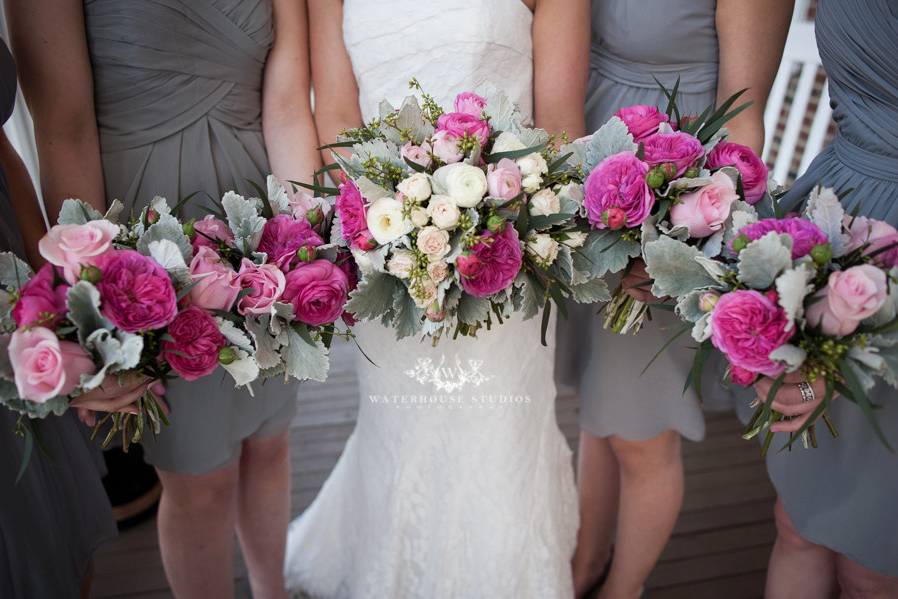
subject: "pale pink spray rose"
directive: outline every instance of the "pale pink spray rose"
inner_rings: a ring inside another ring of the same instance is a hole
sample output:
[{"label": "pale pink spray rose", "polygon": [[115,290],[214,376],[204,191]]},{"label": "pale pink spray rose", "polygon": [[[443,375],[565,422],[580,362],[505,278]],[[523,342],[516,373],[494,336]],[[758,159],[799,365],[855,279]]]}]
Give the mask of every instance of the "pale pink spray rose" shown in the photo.
[{"label": "pale pink spray rose", "polygon": [[189,293],[189,297],[192,304],[201,308],[209,310],[230,310],[240,291],[240,285],[236,282],[237,272],[212,249],[206,246],[198,248],[189,266],[189,273],[194,284]]},{"label": "pale pink spray rose", "polygon": [[898,266],[898,230],[884,221],[862,217],[854,217],[846,216],[845,221],[849,229],[850,239],[847,248],[850,252],[866,245],[864,255],[872,255],[875,263],[888,268]]},{"label": "pale pink spray rose", "polygon": [[825,287],[819,291],[816,300],[807,308],[806,319],[811,326],[819,326],[825,335],[842,337],[855,331],[861,321],[875,314],[886,302],[888,286],[886,274],[876,266],[866,264],[852,267],[845,270],[832,272]]},{"label": "pale pink spray rose", "polygon": [[675,176],[680,177],[704,155],[704,149],[700,141],[694,136],[680,132],[671,133],[656,133],[647,137],[643,140],[644,156],[645,161],[652,167],[669,163],[674,165],[676,171]]},{"label": "pale pink spray rose", "polygon": [[454,103],[455,111],[459,113],[467,114],[476,118],[480,118],[487,103],[484,98],[472,92],[464,92],[457,95]]},{"label": "pale pink spray rose", "polygon": [[442,161],[447,164],[451,164],[459,162],[463,158],[463,154],[459,149],[459,138],[444,130],[439,130],[432,136],[432,146],[433,154]]},{"label": "pale pink spray rose", "polygon": [[38,403],[43,403],[57,396],[69,395],[78,385],[82,374],[92,374],[96,372],[96,367],[92,359],[76,342],[60,341],[54,332],[44,327],[35,327],[27,330],[16,330],[12,335],[9,346],[9,355],[19,396],[24,399]]},{"label": "pale pink spray rose", "polygon": [[716,145],[707,158],[706,168],[713,170],[728,166],[736,168],[740,173],[746,201],[750,204],[755,204],[762,199],[767,190],[768,170],[762,159],[748,146],[726,141],[722,141]]},{"label": "pale pink spray rose", "polygon": [[78,278],[82,266],[94,265],[97,259],[112,248],[112,243],[118,234],[119,226],[105,220],[95,220],[81,225],[55,225],[39,242],[39,253],[51,264],[62,267],[67,281],[74,283]]},{"label": "pale pink spray rose", "polygon": [[274,303],[280,300],[285,288],[286,282],[284,273],[274,264],[267,264],[257,265],[248,259],[244,258],[238,273],[237,282],[242,289],[249,289],[248,294],[240,298],[237,303],[237,312],[242,315],[259,315],[271,313]]},{"label": "pale pink spray rose", "polygon": [[400,151],[401,157],[409,162],[419,165],[424,168],[430,168],[432,161],[430,154],[431,150],[430,144],[426,142],[420,146],[416,145],[409,141],[403,145]]},{"label": "pale pink spray rose", "polygon": [[631,152],[621,152],[605,159],[592,171],[586,181],[584,203],[589,221],[595,229],[609,228],[609,218],[620,219],[618,209],[623,212],[625,225],[629,227],[635,227],[643,223],[650,213],[655,201],[654,194],[647,184],[645,179],[649,166],[640,160]]},{"label": "pale pink spray rose", "polygon": [[658,132],[660,124],[669,121],[669,117],[655,106],[649,105],[635,105],[621,109],[613,115],[620,118],[625,124],[636,142],[642,141],[647,137]]},{"label": "pale pink spray rose", "polygon": [[520,194],[522,187],[522,181],[521,172],[516,163],[512,159],[504,158],[496,164],[490,164],[488,167],[487,176],[488,192],[490,197],[509,200]]},{"label": "pale pink spray rose", "polygon": [[232,245],[234,241],[234,235],[226,223],[212,215],[207,215],[206,217],[194,223],[195,236],[191,242],[195,250],[204,246],[210,247],[214,249],[219,247],[218,241],[224,242],[227,245]]},{"label": "pale pink spray rose", "polygon": [[789,328],[788,318],[775,299],[754,290],[737,290],[721,296],[711,314],[712,344],[724,354],[732,365],[750,372],[776,377],[784,370],[784,366],[769,359],[770,353],[787,342],[795,331]]},{"label": "pale pink spray rose", "polygon": [[723,172],[718,171],[711,178],[711,183],[697,190],[680,196],[679,201],[672,206],[670,213],[671,223],[675,226],[686,226],[691,238],[703,238],[708,237],[719,231],[723,226],[730,214],[732,206],[739,198],[735,185],[730,177]]}]

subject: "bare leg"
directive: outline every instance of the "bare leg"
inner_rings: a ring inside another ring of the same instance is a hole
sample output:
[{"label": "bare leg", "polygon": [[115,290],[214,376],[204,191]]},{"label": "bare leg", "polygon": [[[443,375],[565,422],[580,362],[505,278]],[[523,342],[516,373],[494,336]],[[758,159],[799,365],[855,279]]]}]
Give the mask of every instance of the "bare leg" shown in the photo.
[{"label": "bare leg", "polygon": [[795,529],[780,500],[776,500],[775,517],[777,529],[777,536],[771,556],[768,571],[765,596],[768,599],[825,599],[833,596],[835,588],[835,553],[827,548],[809,542],[802,538]]},{"label": "bare leg", "polygon": [[898,596],[898,578],[887,576],[871,570],[849,559],[843,555],[838,555],[836,562],[837,577],[841,588],[841,599],[893,599]]},{"label": "bare leg", "polygon": [[237,519],[237,528],[243,554],[247,564],[253,597],[257,599],[286,599],[287,595],[283,576],[286,536],[290,507],[290,473],[288,431],[275,437],[244,440],[240,466],[239,497]]},{"label": "bare leg", "polygon": [[600,599],[637,599],[648,576],[655,565],[670,537],[682,504],[684,485],[679,433],[667,431],[657,437],[644,441],[629,441],[613,436],[608,439],[620,467],[620,504],[614,559],[609,577],[600,594]]},{"label": "bare leg", "polygon": [[579,445],[578,482],[580,513],[580,526],[577,539],[577,547],[572,563],[576,596],[581,597],[592,588],[600,576],[608,560],[618,512],[619,476],[617,462],[608,440],[581,430]]},{"label": "bare leg", "polygon": [[164,568],[174,595],[180,599],[230,599],[234,593],[233,571],[234,533],[237,505],[238,468],[236,464],[204,475],[187,475],[158,471],[163,487],[158,516],[159,539]]}]

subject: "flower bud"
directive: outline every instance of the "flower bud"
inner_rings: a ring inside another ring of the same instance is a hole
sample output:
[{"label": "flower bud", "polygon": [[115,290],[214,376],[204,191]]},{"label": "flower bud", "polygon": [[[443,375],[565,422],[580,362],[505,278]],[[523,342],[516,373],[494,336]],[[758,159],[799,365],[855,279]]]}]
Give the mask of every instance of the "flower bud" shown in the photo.
[{"label": "flower bud", "polygon": [[315,259],[316,255],[316,251],[314,246],[308,245],[304,245],[297,249],[296,256],[300,261],[305,262],[311,262]]},{"label": "flower bud", "polygon": [[610,230],[618,230],[624,227],[626,223],[626,214],[622,209],[614,207],[616,208],[610,208],[603,212],[601,216],[602,221]]},{"label": "flower bud", "polygon": [[147,224],[152,225],[159,221],[160,214],[155,210],[150,207],[147,211],[146,216]]},{"label": "flower bud", "polygon": [[733,239],[732,244],[732,248],[734,252],[738,254],[744,249],[745,249],[750,242],[749,238],[743,234]]},{"label": "flower bud", "polygon": [[662,187],[666,180],[664,173],[660,167],[654,167],[646,174],[646,182],[649,187],[653,189],[658,189]]},{"label": "flower bud", "polygon": [[102,271],[97,267],[93,265],[87,265],[82,268],[79,276],[80,280],[89,282],[93,284],[99,283],[102,278]]},{"label": "flower bud", "polygon": [[236,361],[238,357],[237,353],[233,347],[228,346],[220,349],[219,354],[219,362],[224,365],[229,365]]},{"label": "flower bud", "polygon": [[315,207],[307,211],[305,216],[307,221],[313,228],[322,222],[324,218],[324,212],[320,206],[315,206]]},{"label": "flower bud", "polygon": [[446,315],[446,311],[441,308],[438,302],[434,302],[429,305],[425,313],[427,319],[432,322],[441,322],[445,319]]},{"label": "flower bud", "polygon": [[832,258],[832,249],[829,243],[815,245],[811,250],[810,255],[817,266],[823,266],[829,263]]},{"label": "flower bud", "polygon": [[196,220],[192,219],[187,221],[182,224],[182,229],[184,233],[190,240],[194,239],[196,235],[195,227],[194,224]]},{"label": "flower bud", "polygon": [[710,291],[702,294],[699,298],[698,306],[701,312],[706,313],[706,314],[712,312],[718,301],[721,295],[716,292]]},{"label": "flower bud", "polygon": [[498,233],[504,230],[507,221],[499,215],[493,214],[488,217],[487,222],[487,227],[490,231],[494,233]]},{"label": "flower bud", "polygon": [[367,251],[375,249],[378,245],[372,234],[366,229],[358,233],[352,241],[352,246],[363,251]]},{"label": "flower bud", "polygon": [[689,178],[695,178],[699,176],[700,172],[698,168],[694,166],[692,166],[685,171],[684,176],[684,177]]},{"label": "flower bud", "polygon": [[673,163],[669,162],[667,163],[663,163],[658,167],[664,175],[666,180],[671,180],[675,178],[677,174],[677,165]]},{"label": "flower bud", "polygon": [[779,296],[776,290],[772,289],[771,289],[764,293],[764,294],[770,301],[774,303],[778,303]]}]

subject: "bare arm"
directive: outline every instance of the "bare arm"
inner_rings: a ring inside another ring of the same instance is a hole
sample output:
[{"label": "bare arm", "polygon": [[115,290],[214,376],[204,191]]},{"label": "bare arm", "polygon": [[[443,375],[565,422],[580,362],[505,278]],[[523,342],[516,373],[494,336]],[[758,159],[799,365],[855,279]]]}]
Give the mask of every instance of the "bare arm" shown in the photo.
[{"label": "bare arm", "polygon": [[20,232],[24,241],[26,256],[30,264],[36,268],[44,262],[37,249],[38,241],[46,232],[45,224],[32,183],[30,176],[20,157],[7,138],[4,132],[0,128],[0,165],[6,177],[9,188],[10,200],[13,210],[16,226]]},{"label": "bare arm", "polygon": [[752,147],[759,154],[763,148],[765,135],[763,121],[763,115],[769,93],[781,60],[793,8],[793,0],[717,0],[716,22],[719,41],[718,103],[741,89],[749,88],[740,101],[753,101],[752,106],[741,113],[727,125],[733,141]]},{"label": "bare arm", "polygon": [[21,85],[34,121],[43,195],[49,220],[54,223],[63,200],[70,197],[80,198],[101,210],[105,210],[105,195],[93,95],[93,81],[86,39],[82,0],[5,0],[12,49],[17,62]]},{"label": "bare arm", "polygon": [[534,112],[536,125],[556,134],[566,132],[570,138],[577,138],[585,134],[584,108],[588,71],[588,61],[590,41],[590,6],[588,0],[537,0],[534,12],[533,31],[534,73]]},{"label": "bare arm", "polygon": [[[358,101],[359,94],[350,59],[343,41],[343,0],[308,0],[311,44],[312,81],[315,95],[315,120],[321,144],[333,143],[340,132],[346,129],[360,126],[363,122]],[[333,162],[330,150],[323,150],[322,155],[326,163]]]},{"label": "bare arm", "polygon": [[309,66],[309,34],[305,0],[275,0],[273,5],[275,32],[275,40],[266,62],[263,90],[263,129],[267,151],[273,174],[283,181],[290,180],[309,182],[320,164],[316,131],[311,109]]}]

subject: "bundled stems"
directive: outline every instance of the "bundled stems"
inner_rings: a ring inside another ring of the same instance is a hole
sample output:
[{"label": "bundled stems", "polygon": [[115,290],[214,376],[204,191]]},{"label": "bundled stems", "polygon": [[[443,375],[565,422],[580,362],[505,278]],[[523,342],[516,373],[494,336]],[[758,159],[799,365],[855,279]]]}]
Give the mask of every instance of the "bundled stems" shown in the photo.
[{"label": "bundled stems", "polygon": [[163,425],[167,426],[169,422],[158,397],[149,387],[143,395],[133,404],[136,409],[136,414],[119,412],[108,413],[96,424],[92,433],[91,439],[95,438],[103,426],[108,422],[109,428],[101,444],[104,449],[110,445],[117,435],[121,435],[122,451],[127,452],[131,443],[139,443],[142,439],[148,423],[154,437],[159,434]]},{"label": "bundled stems", "polygon": [[605,308],[604,328],[621,335],[636,334],[640,331],[649,313],[649,308],[648,304],[635,299],[624,290],[620,285],[615,292],[610,303]]}]

